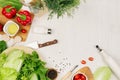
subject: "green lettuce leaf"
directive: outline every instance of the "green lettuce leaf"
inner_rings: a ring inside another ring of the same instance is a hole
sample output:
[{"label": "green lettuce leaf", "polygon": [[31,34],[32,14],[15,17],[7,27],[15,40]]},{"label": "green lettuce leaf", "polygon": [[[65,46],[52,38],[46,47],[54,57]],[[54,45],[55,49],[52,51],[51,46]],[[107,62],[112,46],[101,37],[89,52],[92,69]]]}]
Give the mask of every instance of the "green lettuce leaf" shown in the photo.
[{"label": "green lettuce leaf", "polygon": [[5,63],[4,63],[3,67],[7,67],[12,68],[19,72],[22,66],[23,61],[25,61],[20,57],[22,57],[24,52],[21,50],[16,49],[14,50],[13,50],[9,53],[7,58],[6,59]]},{"label": "green lettuce leaf", "polygon": [[17,76],[17,74],[18,74],[16,70],[11,68],[0,68],[0,80],[16,80]]},{"label": "green lettuce leaf", "polygon": [[0,69],[2,67],[6,60],[7,56],[6,54],[0,54]]},{"label": "green lettuce leaf", "polygon": [[110,80],[112,72],[111,71],[109,68],[110,67],[104,66],[99,68],[95,71],[94,76],[94,80]]}]

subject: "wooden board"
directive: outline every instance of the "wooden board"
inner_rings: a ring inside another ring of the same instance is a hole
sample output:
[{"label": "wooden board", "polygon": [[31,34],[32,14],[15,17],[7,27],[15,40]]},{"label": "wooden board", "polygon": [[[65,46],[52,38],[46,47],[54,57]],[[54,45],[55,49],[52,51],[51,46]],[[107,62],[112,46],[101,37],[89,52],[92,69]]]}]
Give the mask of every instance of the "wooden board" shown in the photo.
[{"label": "wooden board", "polygon": [[[17,36],[17,35],[22,37],[22,41],[26,41],[27,37],[28,36],[31,25],[32,24],[29,24],[25,26],[22,25],[17,22],[15,18],[11,19],[6,18],[4,15],[2,15],[1,11],[2,13],[2,8],[0,8],[0,23],[4,25],[7,21],[11,20],[17,23],[20,27],[19,32],[15,35]],[[22,33],[20,30],[23,29],[27,30],[27,33]],[[0,34],[6,34],[4,32],[0,32]],[[33,13],[32,15],[32,19],[34,17]]]}]

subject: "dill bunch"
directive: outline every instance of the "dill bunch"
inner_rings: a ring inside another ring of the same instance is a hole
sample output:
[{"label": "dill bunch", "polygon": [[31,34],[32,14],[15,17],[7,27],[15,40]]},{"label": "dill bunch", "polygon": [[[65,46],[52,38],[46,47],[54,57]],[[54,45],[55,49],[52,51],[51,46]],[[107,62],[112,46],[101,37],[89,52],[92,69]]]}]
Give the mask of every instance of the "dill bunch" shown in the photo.
[{"label": "dill bunch", "polygon": [[55,15],[56,13],[57,17],[58,19],[59,17],[64,15],[65,14],[71,15],[71,12],[76,8],[77,8],[80,3],[80,0],[44,0],[45,3],[47,7],[50,12],[49,18],[52,18],[54,14]]}]

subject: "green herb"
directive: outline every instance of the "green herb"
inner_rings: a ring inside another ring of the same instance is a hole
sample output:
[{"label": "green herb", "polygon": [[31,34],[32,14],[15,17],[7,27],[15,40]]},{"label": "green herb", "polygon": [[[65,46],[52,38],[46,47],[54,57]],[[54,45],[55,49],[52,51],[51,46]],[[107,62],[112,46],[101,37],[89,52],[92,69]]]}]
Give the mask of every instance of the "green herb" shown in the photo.
[{"label": "green herb", "polygon": [[23,58],[24,58],[23,66],[22,67],[17,78],[17,80],[31,80],[31,75],[32,77],[34,73],[37,77],[38,78],[40,79],[38,80],[49,80],[47,76],[46,75],[47,70],[48,70],[45,66],[45,62],[44,62],[40,60],[38,55],[37,52],[33,51],[32,54],[33,55],[28,54],[24,54]]},{"label": "green herb", "polygon": [[71,15],[71,12],[80,4],[80,0],[44,0],[44,1],[50,12],[50,17],[51,19],[53,15],[56,14],[57,14],[58,19],[59,17],[64,15],[66,13],[69,15]]},{"label": "green herb", "polygon": [[8,5],[12,5],[13,6],[18,10],[22,7],[22,5],[19,0],[0,0],[0,7],[3,7]]},{"label": "green herb", "polygon": [[5,41],[1,40],[3,41],[0,41],[0,53],[3,53],[1,52],[5,50],[6,48],[7,50],[7,45]]}]

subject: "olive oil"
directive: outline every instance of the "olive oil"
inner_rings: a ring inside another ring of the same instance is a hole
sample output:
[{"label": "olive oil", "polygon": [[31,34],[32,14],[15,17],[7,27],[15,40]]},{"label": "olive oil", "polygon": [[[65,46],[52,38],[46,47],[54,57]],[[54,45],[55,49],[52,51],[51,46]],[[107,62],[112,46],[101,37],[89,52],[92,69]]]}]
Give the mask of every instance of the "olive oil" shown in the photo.
[{"label": "olive oil", "polygon": [[17,28],[16,24],[10,24],[8,27],[7,32],[12,35],[16,33],[18,30],[18,26]]}]

